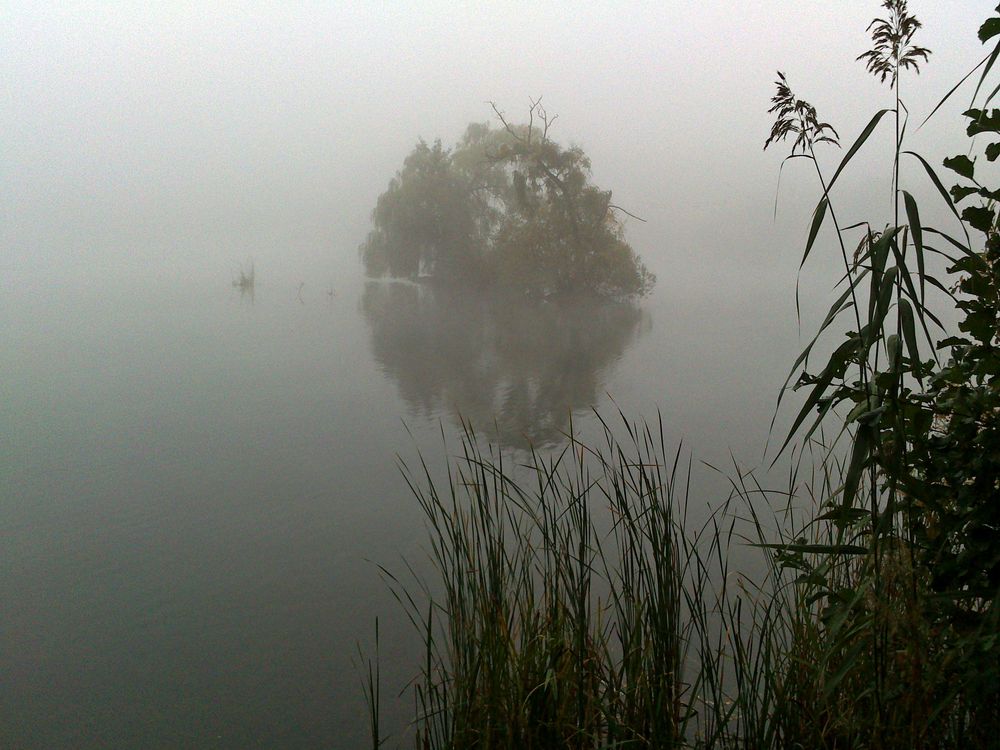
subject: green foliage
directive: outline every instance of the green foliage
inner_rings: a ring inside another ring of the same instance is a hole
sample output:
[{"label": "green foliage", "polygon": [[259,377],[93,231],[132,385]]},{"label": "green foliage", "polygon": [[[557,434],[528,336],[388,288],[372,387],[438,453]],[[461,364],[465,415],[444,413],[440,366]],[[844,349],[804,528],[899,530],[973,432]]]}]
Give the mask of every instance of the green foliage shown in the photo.
[{"label": "green foliage", "polygon": [[374,227],[360,250],[368,273],[374,275],[388,275],[414,278],[422,273],[435,272],[444,275],[456,275],[465,271],[472,263],[476,237],[472,196],[464,179],[452,167],[452,156],[437,140],[431,147],[421,140],[404,161],[403,167],[378,200],[372,216]]},{"label": "green foliage", "polygon": [[511,125],[497,112],[503,126],[495,129],[485,124],[471,124],[453,150],[419,142],[373,211],[373,229],[360,250],[367,272],[372,276],[433,277],[446,282],[498,286],[541,298],[572,293],[587,293],[616,298],[641,296],[649,292],[655,280],[628,244],[609,191],[600,190],[590,182],[590,160],[579,147],[563,148],[547,137],[552,121],[537,102],[531,104],[529,125]]},{"label": "green foliage", "polygon": [[[846,690],[862,697],[829,725],[848,727],[835,746],[986,747],[995,740],[1000,702],[1000,639],[996,638],[1000,589],[1000,415],[998,332],[1000,324],[1000,283],[995,203],[1000,194],[978,182],[975,160],[962,154],[943,163],[966,182],[946,190],[930,165],[920,156],[904,150],[898,76],[905,68],[916,72],[930,52],[911,43],[920,25],[901,0],[885,0],[890,17],[872,22],[873,49],[859,56],[874,76],[893,87],[895,124],[892,223],[876,232],[868,221],[852,224],[865,230],[852,261],[845,261],[844,292],[821,327],[819,336],[842,312],[853,311],[855,326],[817,375],[804,370],[812,343],[796,363],[799,385],[810,389],[784,445],[808,425],[805,436],[834,419],[851,443],[841,486],[824,500],[830,535],[810,561],[798,545],[780,545],[779,559],[807,573],[799,581],[828,606],[806,637],[826,662],[839,663],[827,692]],[[900,186],[899,160],[914,155],[951,212],[970,228],[986,235],[985,249],[975,253],[963,225],[964,242],[921,222],[917,199]],[[810,228],[805,255],[814,247],[825,215],[834,211],[830,188],[887,111],[878,112],[827,183],[812,147],[822,133],[813,109],[810,127],[800,126],[795,146],[815,164],[823,192]],[[943,328],[928,303],[927,288],[943,290],[965,316],[958,328],[965,336],[947,336],[936,347],[950,356],[946,365],[921,357],[921,337],[932,346],[931,326]],[[1000,134],[1000,116],[983,108],[966,111],[968,136]],[[932,251],[952,260],[947,273],[960,277],[953,291],[928,272],[925,255]],[[776,100],[795,101],[782,76]],[[981,39],[993,38],[999,18],[984,23]],[[1000,44],[985,61],[980,87],[1000,49]],[[786,134],[780,115],[768,144]],[[1000,145],[988,144],[985,157],[992,162],[1000,153]],[[948,253],[928,244],[935,239],[946,240]],[[838,243],[844,250],[844,232],[834,219]],[[982,201],[959,210],[956,204],[974,197]]]},{"label": "green foliage", "polygon": [[[951,189],[962,201],[977,193],[985,203],[964,208],[961,215],[970,226],[986,235],[982,251],[960,256],[949,271],[959,276],[957,308],[964,314],[957,328],[964,335],[947,337],[940,346],[951,354],[947,363],[932,374],[921,404],[930,416],[926,429],[914,435],[906,490],[916,501],[909,513],[919,562],[929,573],[930,587],[935,593],[935,616],[952,657],[969,672],[962,675],[982,696],[1000,703],[1000,645],[997,638],[1000,603],[1000,444],[1000,238],[994,212],[994,192],[976,183],[975,193],[965,192],[959,184]],[[968,134],[1000,133],[1000,120],[984,117],[978,109],[965,113],[973,122]],[[945,161],[961,178],[974,182],[972,170],[959,158]]]}]

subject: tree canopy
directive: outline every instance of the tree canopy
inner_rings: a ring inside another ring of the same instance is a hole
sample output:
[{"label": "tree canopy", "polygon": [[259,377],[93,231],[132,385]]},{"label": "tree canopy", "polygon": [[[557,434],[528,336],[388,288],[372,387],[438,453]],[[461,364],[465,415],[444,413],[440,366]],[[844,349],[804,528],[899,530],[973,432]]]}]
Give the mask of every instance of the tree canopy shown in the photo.
[{"label": "tree canopy", "polygon": [[376,204],[372,217],[373,227],[360,250],[367,274],[374,276],[431,277],[448,283],[481,286],[494,285],[538,297],[580,292],[618,298],[642,296],[650,290],[655,280],[625,239],[623,225],[610,192],[592,185],[590,160],[580,147],[562,147],[548,137],[553,118],[536,102],[531,103],[528,124],[511,125],[494,106],[501,124],[470,123],[458,144],[447,150],[438,139],[432,145],[419,141]]}]

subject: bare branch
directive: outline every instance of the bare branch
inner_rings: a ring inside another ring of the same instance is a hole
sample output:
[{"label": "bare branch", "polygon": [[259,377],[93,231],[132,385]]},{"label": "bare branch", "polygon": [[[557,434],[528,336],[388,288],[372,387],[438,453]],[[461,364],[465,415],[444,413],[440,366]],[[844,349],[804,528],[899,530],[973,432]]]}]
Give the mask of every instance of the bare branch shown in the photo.
[{"label": "bare branch", "polygon": [[547,114],[546,110],[542,107],[538,106],[539,115],[544,124],[544,128],[542,138],[542,142],[545,143],[548,141],[547,135],[548,131],[552,124],[559,116],[555,115],[550,118]]},{"label": "bare branch", "polygon": [[527,141],[529,146],[531,144],[531,140],[533,129],[533,122],[536,109],[538,109],[541,101],[541,96],[537,99],[533,100],[529,96],[529,114],[528,137]]},{"label": "bare branch", "polygon": [[495,102],[490,101],[489,104],[507,132],[518,142],[523,142],[523,139],[517,134],[515,130],[508,122],[505,118],[503,113],[497,106]]},{"label": "bare branch", "polygon": [[531,146],[531,131],[535,124],[535,108],[539,104],[536,102],[532,102],[530,95],[527,100],[532,103],[528,109],[528,145]]},{"label": "bare branch", "polygon": [[640,217],[617,205],[609,203],[608,208],[619,211],[627,215],[632,218],[645,223],[647,221]]}]

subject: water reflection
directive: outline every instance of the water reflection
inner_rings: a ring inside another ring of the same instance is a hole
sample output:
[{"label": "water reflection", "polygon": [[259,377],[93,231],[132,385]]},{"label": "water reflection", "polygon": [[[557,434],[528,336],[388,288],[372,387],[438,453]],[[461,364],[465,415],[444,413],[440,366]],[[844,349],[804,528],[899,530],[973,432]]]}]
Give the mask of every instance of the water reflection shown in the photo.
[{"label": "water reflection", "polygon": [[568,427],[570,414],[595,404],[603,395],[607,374],[627,348],[650,326],[649,316],[634,305],[580,301],[546,303],[491,296],[466,295],[404,282],[368,282],[360,306],[370,328],[373,356],[385,373],[395,381],[412,412],[431,418],[445,413],[470,420],[480,430],[494,432],[501,443],[512,447],[543,446],[558,442]]},{"label": "water reflection", "polygon": [[247,303],[251,306],[253,306],[255,302],[255,290],[252,285],[248,287],[236,287],[238,291],[241,304]]}]

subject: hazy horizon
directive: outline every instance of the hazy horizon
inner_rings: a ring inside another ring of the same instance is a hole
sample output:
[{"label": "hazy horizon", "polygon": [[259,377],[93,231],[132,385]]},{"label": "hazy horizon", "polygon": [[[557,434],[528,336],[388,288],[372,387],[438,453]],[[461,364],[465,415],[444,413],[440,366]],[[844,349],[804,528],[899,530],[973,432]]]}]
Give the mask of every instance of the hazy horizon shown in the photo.
[{"label": "hazy horizon", "polygon": [[[263,277],[360,276],[356,250],[368,228],[371,207],[418,138],[453,144],[470,121],[493,121],[492,100],[514,121],[525,116],[529,97],[541,96],[549,112],[558,115],[553,138],[582,146],[592,158],[595,183],[614,192],[616,202],[648,220],[628,223],[629,238],[663,282],[677,272],[694,281],[713,278],[694,267],[736,264],[753,273],[790,273],[816,193],[810,173],[794,164],[786,167],[777,222],[771,217],[782,148],[761,151],[771,121],[767,111],[777,68],[849,142],[890,95],[853,59],[867,47],[866,24],[881,9],[875,1],[835,3],[775,2],[736,6],[728,2],[522,6],[428,3],[413,7],[351,4],[207,8],[193,3],[153,6],[8,4],[2,16],[0,67],[7,91],[0,108],[6,139],[0,200],[2,215],[0,271],[60,278],[172,267],[217,275],[252,257]],[[974,35],[991,4],[913,3],[912,9],[924,23],[919,40],[934,53],[919,77],[906,76],[902,94],[919,120],[982,54]],[[917,133],[911,125],[912,145],[937,161],[962,139],[957,100]],[[866,185],[863,169],[846,176],[838,198],[846,215],[889,194],[885,184]]]}]

